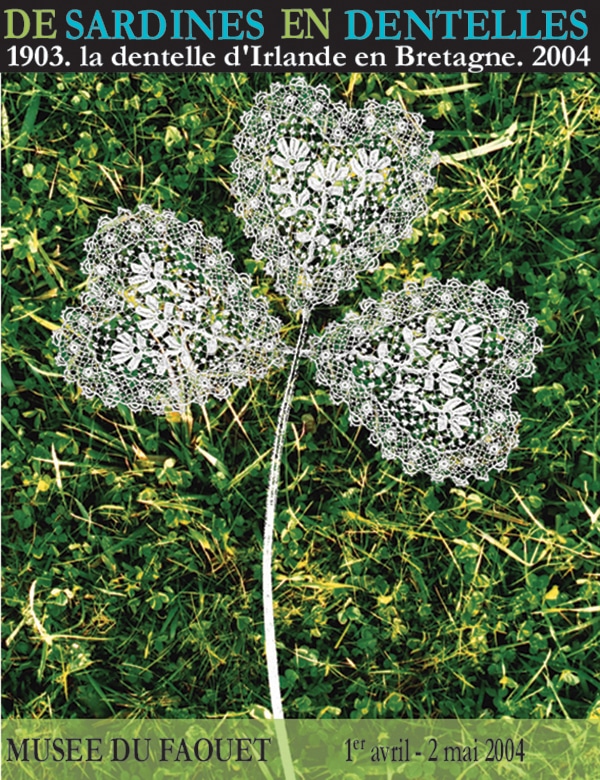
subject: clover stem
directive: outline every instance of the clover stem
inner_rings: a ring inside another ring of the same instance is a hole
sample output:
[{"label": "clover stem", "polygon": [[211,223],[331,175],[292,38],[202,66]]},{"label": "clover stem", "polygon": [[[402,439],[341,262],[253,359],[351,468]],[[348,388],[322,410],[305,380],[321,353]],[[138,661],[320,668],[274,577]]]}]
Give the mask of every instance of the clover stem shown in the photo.
[{"label": "clover stem", "polygon": [[[306,309],[302,313],[302,321],[278,417],[271,460],[266,507],[262,564],[265,647],[272,714],[275,721],[284,719],[279,677],[273,606],[273,580],[272,567],[274,530],[281,465],[285,437],[297,375],[299,362],[306,337],[311,311]],[[278,729],[277,734],[286,780],[293,780],[294,774],[285,727],[282,723],[282,730]]]}]

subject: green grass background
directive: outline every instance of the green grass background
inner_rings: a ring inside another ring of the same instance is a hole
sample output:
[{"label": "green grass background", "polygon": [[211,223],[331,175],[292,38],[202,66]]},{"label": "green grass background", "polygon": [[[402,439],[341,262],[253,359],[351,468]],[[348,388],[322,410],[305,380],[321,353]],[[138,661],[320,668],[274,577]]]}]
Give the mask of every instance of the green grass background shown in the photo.
[{"label": "green grass background", "polygon": [[[290,717],[600,717],[600,582],[597,325],[599,318],[600,86],[598,76],[581,74],[314,74],[308,80],[330,84],[335,97],[358,107],[367,99],[398,100],[424,116],[442,156],[428,214],[400,252],[383,257],[379,271],[361,277],[359,288],[313,318],[312,333],[370,296],[429,275],[484,281],[528,302],[545,344],[533,378],[523,381],[515,404],[522,416],[521,442],[504,473],[465,489],[430,484],[426,476],[404,477],[396,463],[383,461],[363,430],[349,428],[347,409],[332,405],[307,364],[301,369],[284,456],[275,553],[276,619],[285,710]],[[259,714],[269,705],[263,649],[260,562],[268,462],[285,370],[193,412],[193,423],[101,407],[61,380],[50,339],[64,306],[73,305],[85,284],[80,268],[83,244],[101,215],[142,202],[204,220],[207,234],[220,236],[285,321],[287,338],[298,327],[252,257],[229,192],[233,136],[255,93],[283,74],[10,74],[3,85],[3,275],[4,715],[41,717],[194,717]]]}]

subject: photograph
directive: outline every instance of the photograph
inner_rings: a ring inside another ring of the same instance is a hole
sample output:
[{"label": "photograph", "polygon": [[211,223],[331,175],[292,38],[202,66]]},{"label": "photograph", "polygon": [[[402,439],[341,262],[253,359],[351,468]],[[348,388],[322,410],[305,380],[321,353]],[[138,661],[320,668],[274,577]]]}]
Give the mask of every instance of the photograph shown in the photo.
[{"label": "photograph", "polygon": [[577,719],[600,720],[600,524],[598,323],[600,319],[600,77],[594,72],[266,72],[9,72],[2,80],[2,415],[3,717],[11,719]]}]

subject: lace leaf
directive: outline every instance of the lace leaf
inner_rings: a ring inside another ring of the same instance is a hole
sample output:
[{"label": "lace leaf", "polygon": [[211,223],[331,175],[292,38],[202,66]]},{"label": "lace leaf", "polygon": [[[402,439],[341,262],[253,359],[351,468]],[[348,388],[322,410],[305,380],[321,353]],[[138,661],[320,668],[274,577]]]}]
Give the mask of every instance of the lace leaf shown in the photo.
[{"label": "lace leaf", "polygon": [[86,258],[82,266],[89,276],[87,289],[80,306],[65,309],[62,327],[52,335],[58,351],[57,364],[64,367],[64,377],[79,386],[86,397],[98,396],[109,408],[121,402],[134,411],[146,408],[159,415],[171,410],[184,412],[191,402],[203,404],[210,395],[225,399],[235,386],[244,386],[250,378],[263,378],[271,367],[284,361],[279,331],[282,323],[267,313],[267,299],[252,295],[249,277],[234,270],[232,256],[223,250],[220,240],[205,237],[200,221],[182,222],[169,210],[158,214],[146,206],[140,206],[135,213],[121,208],[116,218],[100,218],[96,232],[85,242]]},{"label": "lace leaf", "polygon": [[275,277],[275,288],[289,299],[290,309],[299,310],[336,302],[339,292],[356,286],[356,273],[377,268],[380,253],[398,248],[401,241],[411,235],[413,221],[426,213],[425,195],[435,183],[429,172],[439,158],[428,149],[433,134],[422,131],[422,116],[408,113],[396,102],[369,101],[359,110],[332,101],[327,86],[312,87],[302,78],[294,78],[289,84],[273,83],[270,91],[257,94],[253,107],[241,117],[243,128],[233,141],[238,154],[232,168],[236,176],[231,189],[238,201],[235,212],[244,220],[246,234],[255,239],[253,250],[256,259],[266,259],[266,272]]},{"label": "lace leaf", "polygon": [[453,279],[445,283],[429,278],[423,286],[408,282],[402,291],[385,294],[380,302],[370,299],[361,302],[362,314],[350,313],[342,322],[329,325],[321,336],[313,338],[309,348],[317,368],[316,380],[325,385],[334,401],[347,403],[352,424],[365,426],[385,458],[399,459],[408,475],[424,470],[436,483],[450,478],[458,485],[466,485],[471,477],[487,480],[491,469],[506,469],[508,454],[518,443],[519,414],[511,410],[512,395],[518,390],[517,378],[530,376],[534,370],[533,357],[542,350],[541,341],[534,335],[536,320],[529,317],[526,304],[512,300],[505,289],[490,290],[482,281],[467,285]]}]

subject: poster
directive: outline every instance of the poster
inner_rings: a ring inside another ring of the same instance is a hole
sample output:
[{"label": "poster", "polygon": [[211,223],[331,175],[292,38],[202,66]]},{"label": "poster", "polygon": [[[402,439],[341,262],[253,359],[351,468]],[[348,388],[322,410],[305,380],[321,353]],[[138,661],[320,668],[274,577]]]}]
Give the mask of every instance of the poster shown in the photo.
[{"label": "poster", "polygon": [[[600,701],[598,621],[598,374],[597,369],[600,92],[594,38],[600,28],[595,7],[532,3],[482,10],[474,2],[426,9],[388,3],[290,9],[247,3],[168,10],[137,4],[35,9],[26,3],[3,12],[2,70],[3,213],[3,764],[10,777],[78,771],[92,778],[152,771],[158,776],[333,777],[462,776],[595,777],[598,769]],[[186,235],[198,242],[202,223],[202,258],[218,258],[183,313],[195,317],[204,359],[221,370],[221,385],[197,382],[197,355],[179,352],[181,403],[160,397],[173,363],[151,365],[128,328],[131,308],[164,320],[177,315],[180,277],[165,280],[165,259],[124,238],[124,228],[175,230],[184,259]],[[498,392],[487,391],[495,441],[505,441],[506,465],[477,478],[449,477],[442,450],[453,436],[463,464],[480,451],[466,446],[474,400],[454,403],[453,386],[475,381],[469,353],[484,343],[480,314],[501,290],[529,345],[534,372],[511,368]],[[419,330],[397,316],[392,336],[381,307],[412,289],[452,290],[453,325],[444,372],[424,374],[442,334],[432,323],[444,306],[437,301]],[[111,288],[122,296],[84,381],[65,383],[69,344],[89,345]],[[387,434],[402,421],[403,408],[414,431],[429,430],[429,460],[414,461]],[[358,346],[344,330],[349,321],[376,332],[361,385],[354,369]],[[275,682],[268,680],[263,609],[269,580],[273,590]],[[381,118],[400,112],[416,145],[386,147]],[[396,347],[415,360],[386,397],[391,424],[381,400]],[[297,130],[256,129],[265,99]],[[286,252],[298,266],[298,244],[317,247],[302,273],[284,268]],[[265,566],[265,516],[270,498],[275,528],[272,557]],[[60,338],[66,314],[84,307],[88,323]],[[331,203],[318,232],[305,214],[327,195]],[[246,184],[252,138],[264,186]],[[263,172],[279,158],[301,190]],[[279,687],[286,728],[273,729],[273,686]],[[225,298],[245,302],[224,328],[219,318]],[[98,275],[100,241],[112,236],[103,280]],[[339,140],[331,116],[361,127]],[[306,96],[314,96],[328,122],[311,118]],[[120,286],[126,261],[138,298]],[[321,284],[313,306],[300,279]],[[245,361],[243,370],[220,350],[232,347]],[[389,182],[406,193],[407,206],[386,191]],[[409,402],[419,381],[428,405]],[[299,219],[289,234],[278,227],[287,219]],[[118,394],[108,390],[108,375],[117,376]],[[276,225],[277,242],[259,232]],[[160,415],[148,410],[148,386]],[[280,471],[271,466],[280,445]]]}]

